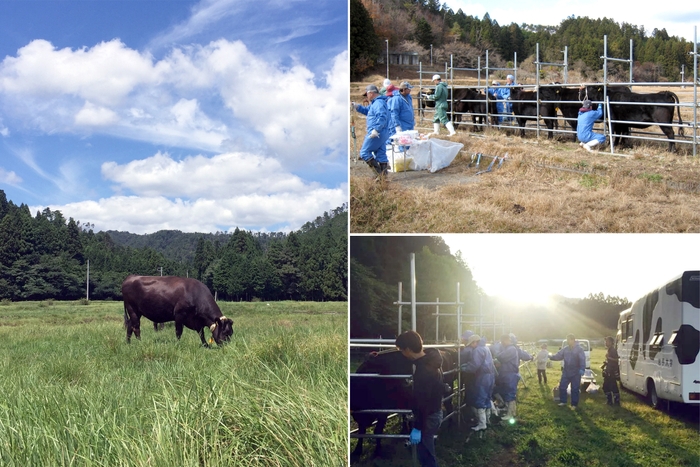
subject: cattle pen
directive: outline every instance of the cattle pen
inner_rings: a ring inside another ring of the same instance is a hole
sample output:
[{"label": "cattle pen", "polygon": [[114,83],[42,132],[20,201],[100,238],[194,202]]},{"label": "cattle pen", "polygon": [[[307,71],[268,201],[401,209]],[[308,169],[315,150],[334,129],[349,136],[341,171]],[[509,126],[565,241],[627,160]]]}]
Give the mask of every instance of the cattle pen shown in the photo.
[{"label": "cattle pen", "polygon": [[[540,61],[537,43],[535,83],[514,85],[510,88],[515,91],[508,100],[499,100],[488,95],[494,88],[488,85],[490,71],[511,69],[488,68],[488,50],[486,64],[482,67],[480,59],[476,67],[467,70],[478,72],[477,84],[468,86],[455,84],[455,71],[467,69],[454,67],[452,55],[444,71],[449,91],[449,112],[456,127],[465,127],[471,125],[474,132],[482,131],[487,127],[510,131],[517,130],[523,137],[525,132],[534,133],[538,140],[544,131],[549,139],[556,135],[563,135],[576,140],[576,124],[577,110],[586,97],[589,88],[601,88],[600,96],[591,100],[594,104],[604,106],[604,120],[593,129],[610,139],[610,154],[621,155],[615,150],[618,146],[632,141],[669,142],[669,150],[673,151],[676,144],[694,156],[698,156],[698,88],[700,81],[698,73],[697,28],[695,28],[695,39],[692,54],[694,63],[692,82],[633,82],[633,43],[630,41],[630,59],[621,59],[608,56],[607,36],[604,36],[604,53],[600,58],[604,60],[602,82],[567,83],[568,58],[565,51],[564,63],[545,63]],[[565,71],[565,83],[540,83],[541,65],[561,66]],[[608,73],[608,62],[621,62],[629,64],[629,82],[611,82]],[[424,91],[432,91],[432,86],[423,86],[422,75],[431,72],[422,70],[422,63],[419,74],[421,92],[418,97],[418,111],[422,123],[425,111],[432,112],[429,99]],[[513,104],[513,112],[505,114],[494,111],[494,106],[501,103]],[[612,90],[629,90],[629,99],[619,93],[610,96]],[[642,91],[653,87],[658,93],[648,95]],[[654,125],[661,131],[640,131]],[[662,96],[673,96],[673,102],[666,102]],[[466,90],[471,90],[470,96],[465,98]],[[486,84],[482,84],[482,71],[485,77]],[[472,122],[466,122],[466,116],[471,116]],[[583,85],[585,91],[579,92]],[[562,98],[563,93],[569,97]]]},{"label": "cattle pen", "polygon": [[[443,397],[443,403],[453,409],[443,417],[443,423],[457,417],[458,429],[462,427],[462,409],[466,408],[465,397],[466,389],[462,386],[460,350],[462,346],[461,337],[463,327],[468,326],[483,337],[487,331],[492,331],[495,340],[498,330],[505,332],[506,326],[503,313],[497,318],[495,311],[485,320],[481,299],[479,302],[479,309],[477,313],[464,313],[465,302],[460,300],[461,295],[460,282],[456,283],[456,300],[451,302],[436,300],[432,302],[416,301],[415,252],[410,255],[411,269],[411,301],[404,301],[402,283],[398,282],[398,300],[393,304],[397,306],[397,335],[402,334],[403,306],[411,306],[411,330],[417,331],[417,306],[435,308],[435,313],[430,314],[435,317],[436,337],[434,344],[425,344],[424,348],[452,349],[456,351],[456,367],[444,372],[445,376],[454,375],[454,379],[450,379],[451,393]],[[372,349],[394,349],[395,339],[358,339],[349,339],[349,348]],[[359,428],[350,430],[349,439],[358,439],[359,444],[364,439],[380,440],[385,439],[396,439],[408,441],[410,434],[358,433]],[[389,419],[398,415],[411,416],[412,410],[393,407],[380,409],[352,410],[351,402],[351,414],[387,414]],[[445,336],[440,344],[439,333],[439,318],[456,318],[456,336],[452,342]],[[357,378],[412,380],[413,374],[351,373],[349,375],[350,380]],[[417,465],[416,448],[413,444],[412,449],[413,466]],[[446,313],[440,311],[440,307],[449,307],[455,311]],[[454,391],[454,382],[457,382],[457,391]],[[351,388],[350,395],[351,401],[353,396]]]}]

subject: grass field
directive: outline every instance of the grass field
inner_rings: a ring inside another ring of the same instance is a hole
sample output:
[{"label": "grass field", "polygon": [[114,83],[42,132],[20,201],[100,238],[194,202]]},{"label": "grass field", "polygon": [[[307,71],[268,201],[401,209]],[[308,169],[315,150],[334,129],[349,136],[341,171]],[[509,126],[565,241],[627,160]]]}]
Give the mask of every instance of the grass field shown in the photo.
[{"label": "grass field", "polygon": [[[463,143],[464,147],[450,166],[435,173],[426,171],[389,174],[386,182],[378,183],[372,170],[363,162],[350,162],[350,230],[357,233],[551,232],[700,232],[700,162],[687,145],[679,146],[678,153],[669,153],[667,142],[634,142],[633,148],[609,153],[609,146],[596,153],[588,153],[567,135],[548,140],[544,131],[538,139],[533,131],[521,138],[517,130],[488,128],[479,134],[460,128],[457,135],[450,138],[442,127],[440,139]],[[355,114],[357,152],[364,139],[366,122],[362,115]],[[476,176],[477,172],[485,170],[495,155],[501,157],[509,156],[501,168]],[[416,130],[426,134],[432,131],[432,114],[427,114],[422,124],[416,115]],[[351,83],[351,98],[360,102],[365,83]],[[485,155],[479,168],[471,164],[471,156],[478,153]],[[660,86],[639,92],[652,92],[664,89]],[[686,136],[691,135],[693,129],[686,129]],[[650,131],[658,131],[658,127],[651,127]]]},{"label": "grass field", "polygon": [[223,314],[234,319],[234,336],[227,346],[210,350],[201,347],[198,334],[186,328],[181,341],[176,341],[173,323],[157,334],[148,320],[142,319],[142,340],[125,344],[122,302],[93,302],[88,305],[49,301],[26,303],[3,303],[0,313],[0,466],[341,466],[347,464],[347,303],[292,302],[252,303],[220,303]]},{"label": "grass field", "polygon": [[[561,373],[559,364],[555,362],[548,371],[548,385],[538,385],[535,369],[531,378],[526,369],[522,371],[527,387],[519,386],[518,397],[518,418],[515,425],[492,426],[482,435],[474,434],[467,440],[470,429],[464,425],[458,430],[456,424],[441,427],[437,441],[437,454],[441,467],[475,466],[494,467],[516,466],[537,467],[640,467],[679,466],[697,467],[700,463],[699,425],[698,408],[673,406],[669,412],[655,410],[644,400],[629,392],[622,390],[621,407],[610,407],[605,404],[605,396],[600,392],[596,395],[582,394],[578,411],[573,411],[568,407],[558,407],[552,396],[552,387],[558,384]],[[390,467],[411,465],[411,451],[398,442],[385,442],[383,458],[372,458],[373,448],[365,449],[363,460],[355,465],[360,466]],[[603,349],[593,349],[591,365],[601,386],[600,366],[605,354]]]}]

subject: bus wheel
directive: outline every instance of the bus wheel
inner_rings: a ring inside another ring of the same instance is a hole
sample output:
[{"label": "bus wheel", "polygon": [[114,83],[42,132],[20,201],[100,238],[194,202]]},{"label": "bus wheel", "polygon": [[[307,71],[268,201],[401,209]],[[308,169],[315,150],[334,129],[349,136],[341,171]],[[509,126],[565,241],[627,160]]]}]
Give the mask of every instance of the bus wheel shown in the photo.
[{"label": "bus wheel", "polygon": [[656,391],[654,382],[651,379],[648,384],[648,393],[649,401],[651,406],[656,409],[659,408],[660,399],[659,401],[659,399]]}]

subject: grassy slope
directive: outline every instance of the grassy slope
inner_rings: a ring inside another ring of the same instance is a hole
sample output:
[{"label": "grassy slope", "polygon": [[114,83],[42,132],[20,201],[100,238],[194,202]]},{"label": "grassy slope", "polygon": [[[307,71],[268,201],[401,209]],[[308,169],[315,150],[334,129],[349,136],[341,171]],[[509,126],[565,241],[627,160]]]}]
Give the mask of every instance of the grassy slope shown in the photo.
[{"label": "grassy slope", "polygon": [[147,320],[142,321],[142,341],[126,345],[121,302],[104,302],[81,306],[68,303],[23,303],[0,307],[0,442],[0,465],[205,466],[253,465],[306,466],[344,465],[346,457],[347,342],[347,303],[292,303],[222,304],[222,312],[234,319],[234,338],[228,346],[213,350],[202,349],[196,332],[186,330],[180,342],[176,342],[172,325],[156,335]]},{"label": "grassy slope", "polygon": [[[568,407],[558,407],[552,397],[551,388],[558,383],[561,374],[558,363],[554,363],[554,368],[548,369],[548,386],[538,385],[534,368],[532,378],[524,371],[527,387],[519,386],[518,422],[513,426],[492,426],[481,438],[475,434],[466,442],[469,428],[442,427],[437,442],[437,452],[441,467],[473,466],[478,467],[522,466],[573,467],[622,467],[697,466],[700,462],[700,446],[698,442],[698,409],[676,407],[672,414],[652,409],[645,401],[630,393],[622,391],[622,406],[610,408],[605,403],[605,396],[601,393],[594,395],[582,395],[579,411],[575,412]],[[356,465],[383,467],[410,465],[410,451],[396,443],[385,443],[386,455],[379,459],[371,460],[366,454],[365,461]],[[604,356],[604,349],[594,349],[592,355],[592,367],[602,385],[599,368]]]}]

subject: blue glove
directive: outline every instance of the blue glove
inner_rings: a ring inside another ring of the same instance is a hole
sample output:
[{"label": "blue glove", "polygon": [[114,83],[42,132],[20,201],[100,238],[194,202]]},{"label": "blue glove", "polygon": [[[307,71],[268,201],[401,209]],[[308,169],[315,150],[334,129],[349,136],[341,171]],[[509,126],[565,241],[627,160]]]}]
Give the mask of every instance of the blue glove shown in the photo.
[{"label": "blue glove", "polygon": [[410,435],[410,443],[414,445],[420,443],[421,439],[421,431],[414,428],[411,432]]},{"label": "blue glove", "polygon": [[585,372],[583,369],[581,370],[580,371],[580,376],[583,376]]}]

